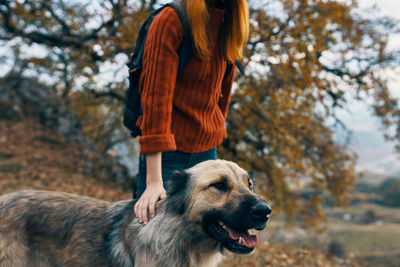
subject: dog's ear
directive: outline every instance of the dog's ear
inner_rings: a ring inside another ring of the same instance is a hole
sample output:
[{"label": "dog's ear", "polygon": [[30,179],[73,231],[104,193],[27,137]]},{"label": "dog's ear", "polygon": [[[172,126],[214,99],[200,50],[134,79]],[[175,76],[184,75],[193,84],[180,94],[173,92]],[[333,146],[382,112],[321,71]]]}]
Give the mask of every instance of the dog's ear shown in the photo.
[{"label": "dog's ear", "polygon": [[168,182],[167,196],[166,211],[173,214],[182,215],[185,211],[188,194],[187,188],[189,183],[190,173],[183,171],[175,171],[171,176]]}]

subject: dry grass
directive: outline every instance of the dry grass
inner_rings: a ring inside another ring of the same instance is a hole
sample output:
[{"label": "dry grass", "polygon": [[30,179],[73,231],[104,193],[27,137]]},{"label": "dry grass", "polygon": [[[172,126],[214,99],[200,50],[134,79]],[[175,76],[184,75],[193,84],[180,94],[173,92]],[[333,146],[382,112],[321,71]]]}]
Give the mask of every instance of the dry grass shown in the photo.
[{"label": "dry grass", "polygon": [[246,267],[250,266],[281,267],[292,267],[296,266],[300,267],[306,266],[321,267],[360,266],[350,260],[344,260],[336,258],[321,252],[309,250],[293,248],[281,245],[270,245],[266,243],[259,245],[255,252],[251,255],[242,256],[236,255],[230,255],[228,259],[222,264],[222,267]]},{"label": "dry grass", "polygon": [[91,153],[83,153],[86,148],[67,141],[40,125],[37,121],[29,119],[24,119],[18,122],[13,122],[0,120],[0,194],[26,189],[30,189],[60,191],[90,196],[112,201],[130,198],[131,194],[118,189],[116,184],[110,181],[103,181],[83,174],[82,166],[85,161],[91,161]]},{"label": "dry grass", "polygon": [[400,224],[383,223],[383,225],[371,223],[373,224],[364,225],[341,222],[334,222],[334,221],[329,224],[329,230],[328,234],[331,239],[335,239],[346,245],[346,251],[355,255],[368,255],[373,252],[387,252],[400,251]]}]

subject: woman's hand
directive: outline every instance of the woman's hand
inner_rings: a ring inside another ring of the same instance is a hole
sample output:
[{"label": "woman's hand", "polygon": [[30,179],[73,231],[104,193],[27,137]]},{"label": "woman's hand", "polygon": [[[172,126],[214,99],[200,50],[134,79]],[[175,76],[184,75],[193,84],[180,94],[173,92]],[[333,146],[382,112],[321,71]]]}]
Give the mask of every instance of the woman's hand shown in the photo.
[{"label": "woman's hand", "polygon": [[152,219],[155,215],[155,206],[158,201],[166,198],[166,192],[164,188],[162,183],[154,182],[156,183],[148,183],[144,192],[137,202],[134,207],[135,214],[139,219],[140,222],[146,224],[148,223],[149,215]]},{"label": "woman's hand", "polygon": [[140,222],[147,224],[149,219],[148,214],[152,219],[155,215],[155,207],[158,200],[166,198],[166,192],[163,186],[161,166],[162,152],[151,154],[146,155],[146,189],[138,200],[134,207],[135,214],[139,219]]}]

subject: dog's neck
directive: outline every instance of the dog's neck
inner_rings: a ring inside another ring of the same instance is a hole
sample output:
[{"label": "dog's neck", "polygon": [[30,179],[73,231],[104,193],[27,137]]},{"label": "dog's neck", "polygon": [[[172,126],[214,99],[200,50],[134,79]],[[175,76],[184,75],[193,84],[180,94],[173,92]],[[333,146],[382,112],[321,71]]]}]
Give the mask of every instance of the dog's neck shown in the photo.
[{"label": "dog's neck", "polygon": [[141,225],[136,222],[132,222],[130,226],[136,230],[127,232],[137,232],[136,241],[134,254],[135,262],[135,266],[165,266],[166,263],[171,266],[193,267],[206,266],[208,267],[217,266],[223,257],[220,251],[220,246],[215,240],[212,246],[213,241],[199,234],[199,229],[200,225],[185,222],[185,216],[173,215],[165,213],[165,205],[162,201],[157,208],[157,215],[145,226]]}]

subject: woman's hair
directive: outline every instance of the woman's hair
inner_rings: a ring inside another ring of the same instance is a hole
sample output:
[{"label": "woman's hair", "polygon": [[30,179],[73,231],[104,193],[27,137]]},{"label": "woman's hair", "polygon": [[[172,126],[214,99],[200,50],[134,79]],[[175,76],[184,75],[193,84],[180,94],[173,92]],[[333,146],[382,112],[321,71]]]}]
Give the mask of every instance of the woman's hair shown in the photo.
[{"label": "woman's hair", "polygon": [[[243,49],[247,41],[249,33],[249,14],[247,0],[226,0],[225,7],[226,11],[224,20],[221,26],[219,37],[219,48],[223,56],[227,61],[234,62],[235,60],[242,59],[243,55],[242,56]],[[209,16],[207,9],[207,0],[182,0],[186,13],[189,26],[192,32],[195,50],[198,57],[205,59],[211,56],[211,53],[209,49],[208,32]]]}]

